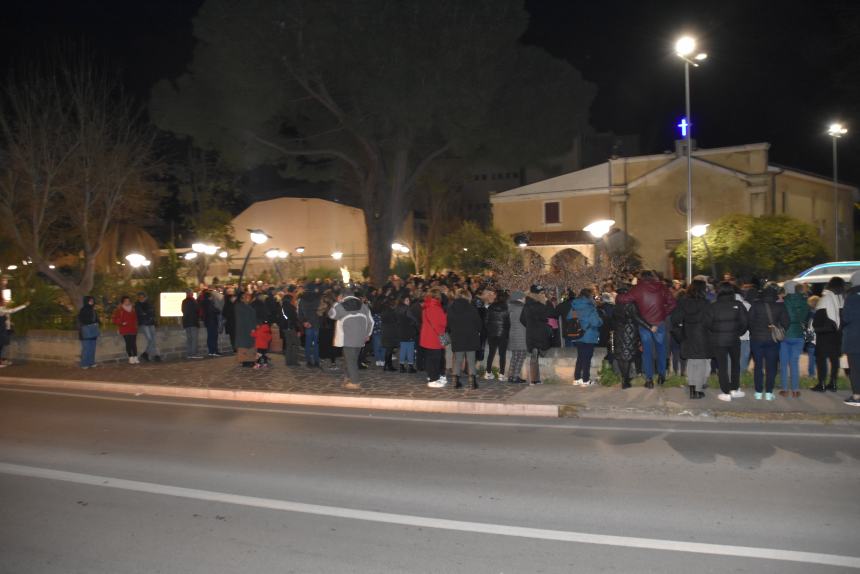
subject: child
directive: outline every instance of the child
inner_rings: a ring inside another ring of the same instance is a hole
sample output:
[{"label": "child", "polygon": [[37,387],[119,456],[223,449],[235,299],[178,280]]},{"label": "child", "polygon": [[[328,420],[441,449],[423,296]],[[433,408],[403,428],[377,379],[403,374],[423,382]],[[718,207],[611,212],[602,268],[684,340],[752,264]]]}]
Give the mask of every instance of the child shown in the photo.
[{"label": "child", "polygon": [[264,368],[269,366],[269,360],[267,355],[272,337],[271,327],[269,321],[265,321],[258,325],[256,329],[251,333],[254,338],[256,350],[258,354],[258,358],[254,367],[256,369]]}]

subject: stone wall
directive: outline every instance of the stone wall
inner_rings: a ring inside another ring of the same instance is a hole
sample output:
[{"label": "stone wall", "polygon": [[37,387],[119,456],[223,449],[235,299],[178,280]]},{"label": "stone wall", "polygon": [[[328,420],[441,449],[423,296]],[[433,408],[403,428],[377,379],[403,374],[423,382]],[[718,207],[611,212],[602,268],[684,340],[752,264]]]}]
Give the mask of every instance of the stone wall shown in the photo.
[{"label": "stone wall", "polygon": [[[30,330],[25,337],[13,336],[10,346],[4,350],[4,358],[22,362],[28,361],[67,364],[75,364],[79,362],[80,354],[80,344],[77,331],[39,330]],[[185,356],[185,346],[186,342],[184,329],[174,326],[156,328],[158,348],[163,358],[177,358]],[[115,332],[102,333],[98,341],[96,355],[97,362],[127,360],[124,339]],[[206,330],[200,327],[198,335],[198,352],[206,355]],[[222,333],[219,338],[219,350],[230,351],[229,337]],[[138,334],[138,350],[141,354],[146,348],[146,340],[142,334]]]}]

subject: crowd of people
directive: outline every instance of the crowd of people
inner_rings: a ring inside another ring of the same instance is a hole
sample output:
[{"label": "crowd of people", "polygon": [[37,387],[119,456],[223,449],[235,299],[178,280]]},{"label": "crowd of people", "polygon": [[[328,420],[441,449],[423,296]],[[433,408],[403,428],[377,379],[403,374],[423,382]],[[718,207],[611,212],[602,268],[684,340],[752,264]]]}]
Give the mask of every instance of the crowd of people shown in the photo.
[{"label": "crowd of people", "polygon": [[[251,283],[245,286],[207,287],[188,291],[182,306],[182,324],[186,333],[186,358],[203,359],[197,348],[200,327],[205,327],[207,355],[220,357],[219,333],[227,333],[233,353],[242,367],[267,368],[271,365],[270,349],[277,326],[286,366],[344,370],[346,387],[360,389],[360,370],[374,368],[414,375],[423,372],[429,387],[479,388],[479,375],[513,384],[541,384],[540,357],[553,346],[577,347],[573,385],[595,385],[592,364],[595,346],[606,347],[605,359],[620,377],[622,390],[630,388],[635,375],[641,375],[648,390],[664,384],[669,371],[686,378],[691,400],[704,397],[710,375],[717,375],[720,401],[744,398],[740,378],[753,362],[754,399],[799,398],[800,356],[809,356],[807,376],[818,376],[813,392],[835,392],[843,355],[847,355],[847,369],[853,391],[846,404],[860,405],[860,376],[856,364],[860,359],[860,272],[852,278],[850,290],[842,279],[834,276],[818,296],[807,285],[745,282],[726,276],[716,284],[697,276],[688,287],[646,270],[626,280],[559,293],[534,284],[526,291],[500,289],[492,276],[462,277],[455,274],[403,279],[393,276],[382,288],[325,279],[280,286]],[[129,364],[161,359],[155,336],[155,310],[144,292],[134,302],[125,295],[111,317],[125,341]],[[79,314],[83,369],[95,366],[94,352],[99,322],[92,297],[86,298]],[[138,355],[137,333],[144,334],[146,349]]]}]

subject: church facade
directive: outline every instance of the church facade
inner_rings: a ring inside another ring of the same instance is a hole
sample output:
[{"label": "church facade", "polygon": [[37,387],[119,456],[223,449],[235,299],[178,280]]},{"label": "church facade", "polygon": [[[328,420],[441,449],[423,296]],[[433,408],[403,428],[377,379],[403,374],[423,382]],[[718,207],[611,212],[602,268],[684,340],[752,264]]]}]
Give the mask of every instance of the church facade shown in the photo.
[{"label": "church facade", "polygon": [[[676,273],[670,253],[686,238],[686,214],[687,166],[685,142],[680,140],[674,153],[615,158],[594,166],[492,195],[490,199],[495,227],[512,237],[526,235],[529,248],[549,263],[560,253],[573,251],[593,259],[596,240],[582,230],[592,221],[608,219],[616,221],[612,232],[621,231],[634,239],[645,266],[671,275]],[[789,215],[814,226],[832,255],[837,233],[840,259],[851,259],[854,241],[853,205],[858,199],[858,188],[840,183],[835,194],[832,179],[769,163],[769,143],[759,143],[712,149],[692,149],[693,224],[708,224],[725,215],[738,213],[756,216],[775,214]],[[837,230],[834,205],[839,211],[839,225]]]}]

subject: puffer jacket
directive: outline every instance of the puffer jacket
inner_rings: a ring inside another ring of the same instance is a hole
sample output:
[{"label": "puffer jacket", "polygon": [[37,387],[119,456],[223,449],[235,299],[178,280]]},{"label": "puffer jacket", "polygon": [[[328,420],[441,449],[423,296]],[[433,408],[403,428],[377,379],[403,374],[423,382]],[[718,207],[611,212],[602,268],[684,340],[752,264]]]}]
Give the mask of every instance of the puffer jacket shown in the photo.
[{"label": "puffer jacket", "polygon": [[526,300],[520,319],[520,323],[526,327],[526,345],[528,352],[537,349],[543,351],[550,347],[552,338],[551,331],[547,321],[550,316],[554,314],[554,310],[546,304],[535,299],[529,295]]},{"label": "puffer jacket", "polygon": [[510,314],[506,303],[493,302],[486,310],[485,333],[488,338],[492,337],[502,339],[507,338],[510,328]]},{"label": "puffer jacket", "polygon": [[748,315],[748,321],[751,341],[773,341],[769,326],[771,322],[767,312],[767,307],[769,307],[773,323],[787,329],[790,323],[789,315],[784,305],[777,302],[775,296],[768,297],[760,297],[752,302]]},{"label": "puffer jacket", "polygon": [[706,308],[704,316],[704,326],[708,332],[711,348],[718,347],[730,347],[739,342],[741,335],[748,330],[748,318],[746,309],[743,304],[735,299],[734,294],[725,294],[718,296],[716,301]]},{"label": "puffer jacket", "polygon": [[397,347],[400,341],[399,324],[396,310],[388,305],[386,305],[380,314],[382,325],[382,346],[387,349],[391,349]]},{"label": "puffer jacket", "polygon": [[582,337],[573,340],[577,342],[595,344],[599,341],[600,328],[604,322],[599,316],[594,301],[590,298],[582,297],[578,297],[572,301],[572,309],[577,315],[581,327],[583,331]]},{"label": "puffer jacket", "polygon": [[447,316],[442,306],[441,302],[431,297],[426,297],[422,311],[422,320],[419,341],[420,346],[426,349],[437,350],[444,348],[439,340],[440,335],[446,332],[447,324]]},{"label": "puffer jacket", "polygon": [[613,332],[612,336],[613,346],[613,354],[619,359],[628,361],[632,360],[639,354],[640,342],[639,327],[649,328],[648,324],[640,317],[635,303],[616,303],[613,315]]},{"label": "puffer jacket", "polygon": [[809,310],[808,304],[805,296],[798,293],[790,293],[785,296],[784,301],[784,306],[790,319],[790,323],[786,331],[786,338],[803,338]]},{"label": "puffer jacket", "polygon": [[448,329],[451,341],[451,348],[453,352],[476,351],[481,347],[481,338],[482,322],[479,311],[469,300],[457,298],[448,307]]},{"label": "puffer jacket", "polygon": [[686,359],[707,359],[713,356],[710,345],[708,332],[704,321],[706,313],[712,304],[705,299],[700,299],[684,297],[679,302],[671,316],[672,334],[681,342],[681,358]]},{"label": "puffer jacket", "polygon": [[841,326],[843,330],[842,341],[842,349],[845,354],[860,354],[860,286],[854,286],[846,294],[841,312]]},{"label": "puffer jacket", "polygon": [[401,304],[396,307],[395,311],[397,319],[398,335],[399,342],[413,342],[417,339],[418,333],[418,323],[412,315],[411,307]]},{"label": "puffer jacket", "polygon": [[651,325],[659,325],[669,316],[676,306],[676,301],[667,286],[661,281],[651,278],[643,278],[627,294],[621,294],[616,297],[616,303],[623,303],[634,302],[637,306],[640,316]]},{"label": "puffer jacket", "polygon": [[524,303],[520,301],[509,301],[508,306],[510,323],[510,327],[508,343],[508,350],[513,351],[527,351],[526,338],[526,327],[521,323],[520,318],[524,308]]}]

